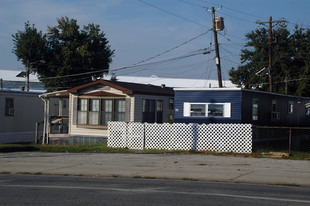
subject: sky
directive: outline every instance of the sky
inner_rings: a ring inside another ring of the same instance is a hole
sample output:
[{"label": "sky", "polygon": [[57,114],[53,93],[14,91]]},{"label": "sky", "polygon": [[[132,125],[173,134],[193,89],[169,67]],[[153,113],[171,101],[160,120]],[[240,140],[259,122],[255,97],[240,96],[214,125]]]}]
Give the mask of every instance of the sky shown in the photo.
[{"label": "sky", "polygon": [[[212,18],[210,10],[213,6],[216,10],[216,16],[224,18],[225,30],[218,33],[222,75],[223,80],[229,80],[228,72],[231,68],[240,65],[240,52],[246,42],[245,34],[264,26],[256,24],[257,21],[268,21],[270,16],[275,20],[286,19],[289,31],[293,31],[295,25],[305,28],[310,28],[310,0],[304,0],[192,0],[67,0],[0,0],[0,70],[24,70],[24,66],[11,51],[14,47],[12,35],[18,31],[24,29],[24,23],[28,21],[44,33],[47,33],[47,26],[57,26],[57,18],[66,16],[76,20],[81,27],[90,23],[98,24],[108,39],[111,48],[115,50],[113,61],[110,67],[110,74],[134,76],[151,76],[184,78],[217,79],[217,71],[215,62],[214,39],[212,29]],[[206,51],[212,52],[203,55]]]}]

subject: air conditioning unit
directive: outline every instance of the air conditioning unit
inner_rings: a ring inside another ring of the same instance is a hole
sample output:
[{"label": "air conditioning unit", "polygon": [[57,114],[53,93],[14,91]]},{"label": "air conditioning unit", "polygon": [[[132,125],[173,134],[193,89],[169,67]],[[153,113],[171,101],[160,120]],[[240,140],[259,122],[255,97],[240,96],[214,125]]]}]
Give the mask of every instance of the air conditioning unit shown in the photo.
[{"label": "air conditioning unit", "polygon": [[222,17],[216,17],[215,19],[215,23],[216,31],[220,31],[224,30],[224,18]]}]

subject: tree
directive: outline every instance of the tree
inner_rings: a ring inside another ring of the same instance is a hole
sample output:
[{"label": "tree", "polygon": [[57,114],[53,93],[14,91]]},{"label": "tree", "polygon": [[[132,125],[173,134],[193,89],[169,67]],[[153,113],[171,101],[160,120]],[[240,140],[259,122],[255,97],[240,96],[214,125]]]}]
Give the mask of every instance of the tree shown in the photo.
[{"label": "tree", "polygon": [[30,26],[29,22],[25,22],[25,31],[19,31],[14,35],[12,35],[14,44],[14,49],[11,51],[16,54],[18,60],[21,60],[24,65],[26,65],[28,60],[28,62],[33,62],[44,57],[42,56],[45,56],[46,47],[45,49],[46,43],[46,36],[42,34],[41,30],[38,32],[34,25]]},{"label": "tree", "polygon": [[[57,20],[58,25],[48,27],[48,33],[43,35],[35,29],[34,24],[31,28],[27,22],[24,31],[19,31],[13,36],[15,48],[13,51],[19,60],[26,66],[27,60],[32,63],[32,71],[36,72],[40,81],[44,84],[45,88],[50,91],[65,89],[89,82],[94,79],[99,78],[109,71],[109,64],[111,63],[114,52],[111,48],[108,41],[105,37],[105,35],[100,29],[100,25],[89,24],[81,29],[76,20],[63,17]],[[29,44],[24,42],[34,42],[33,38],[38,40],[40,36],[42,41],[37,41],[37,44]],[[28,52],[33,50],[39,51],[38,53]]]},{"label": "tree", "polygon": [[[305,33],[305,30],[296,27],[294,33],[291,35],[285,24],[281,24],[273,30],[273,53],[272,71],[273,83],[273,91],[279,93],[286,93],[286,85],[288,94],[304,96],[310,96],[310,88],[309,84],[310,78],[309,57],[308,59],[310,45],[309,28]],[[230,79],[233,83],[241,87],[247,87],[265,91],[269,91],[269,76],[267,75],[258,76],[256,73],[265,67],[266,69],[269,65],[268,44],[268,31],[264,28],[260,28],[247,34],[246,37],[247,41],[243,50],[241,50],[241,64],[237,69],[233,68],[229,71]],[[286,77],[288,79],[287,86],[285,81]]]}]

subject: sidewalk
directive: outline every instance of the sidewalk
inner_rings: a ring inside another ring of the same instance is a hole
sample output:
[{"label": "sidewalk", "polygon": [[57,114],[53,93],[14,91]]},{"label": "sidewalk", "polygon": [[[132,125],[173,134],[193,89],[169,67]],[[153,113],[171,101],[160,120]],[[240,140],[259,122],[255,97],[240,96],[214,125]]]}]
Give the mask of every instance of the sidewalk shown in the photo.
[{"label": "sidewalk", "polygon": [[215,181],[226,182],[254,183],[265,184],[297,185],[310,187],[310,161],[302,161],[278,159],[260,158],[251,158],[197,155],[161,154],[103,153],[53,153],[31,152],[17,152],[13,153],[0,153],[0,174],[10,173],[13,174],[34,174],[88,176],[115,177],[155,178],[189,180]]}]

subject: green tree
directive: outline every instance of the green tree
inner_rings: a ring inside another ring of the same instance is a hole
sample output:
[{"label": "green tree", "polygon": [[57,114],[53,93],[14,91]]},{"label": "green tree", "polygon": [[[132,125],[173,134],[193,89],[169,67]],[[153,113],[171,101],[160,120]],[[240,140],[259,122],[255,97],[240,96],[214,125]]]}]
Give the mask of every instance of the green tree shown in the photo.
[{"label": "green tree", "polygon": [[[17,60],[22,62],[25,66],[27,66],[27,62],[35,62],[44,58],[46,55],[47,48],[46,47],[47,44],[46,39],[46,35],[43,35],[42,32],[37,30],[34,25],[31,26],[29,22],[25,22],[25,30],[23,31],[18,31],[16,34],[12,35],[14,44],[14,47],[12,51],[17,56]],[[35,69],[31,68],[29,68],[33,71],[35,71]]]},{"label": "green tree", "polygon": [[[42,48],[41,56],[37,55],[31,56],[32,68],[33,71],[37,72],[38,77],[48,91],[52,91],[70,88],[78,85],[92,81],[93,78],[99,78],[109,71],[109,64],[111,63],[114,52],[111,48],[108,41],[105,37],[105,35],[100,29],[100,25],[90,24],[86,25],[81,30],[76,20],[64,17],[57,19],[58,25],[56,26],[49,26],[47,34],[41,36],[44,41],[39,44],[31,47],[27,45],[24,49],[25,51],[33,49]],[[22,53],[17,52],[17,50],[23,42],[28,41],[28,35],[23,38],[14,38],[15,50],[13,51],[17,56],[19,61],[21,59],[24,65],[25,65],[26,56]],[[27,29],[25,26],[25,31],[19,31],[15,36],[18,34],[29,34]],[[37,34],[42,34],[42,31],[38,32],[33,25],[33,28]]]},{"label": "green tree", "polygon": [[[273,87],[273,91],[279,93],[285,93],[286,84],[285,83],[285,78],[288,78],[287,89],[288,94],[304,96],[310,96],[309,76],[310,72],[309,63],[309,47],[310,49],[309,29],[306,31],[297,27],[296,28],[292,35],[284,23],[273,29],[273,43],[272,52],[273,56],[272,67]],[[231,82],[241,87],[247,87],[267,91],[269,91],[269,75],[264,75],[260,76],[254,75],[263,68],[268,68],[269,64],[268,32],[265,28],[260,28],[245,35],[247,40],[244,50],[241,50],[241,65],[237,68],[232,68],[229,73]]]}]

